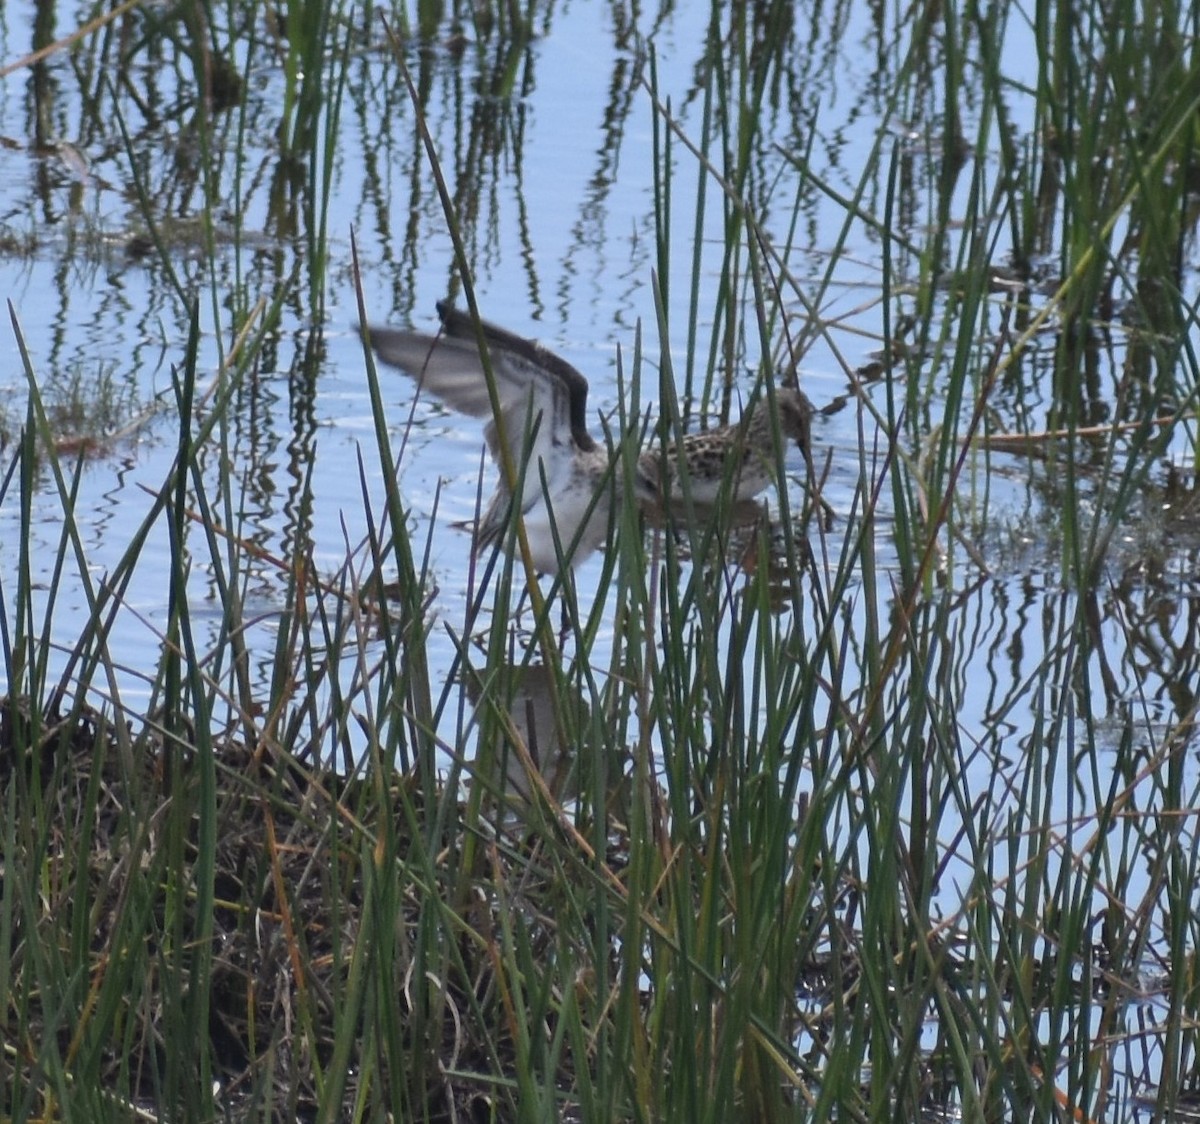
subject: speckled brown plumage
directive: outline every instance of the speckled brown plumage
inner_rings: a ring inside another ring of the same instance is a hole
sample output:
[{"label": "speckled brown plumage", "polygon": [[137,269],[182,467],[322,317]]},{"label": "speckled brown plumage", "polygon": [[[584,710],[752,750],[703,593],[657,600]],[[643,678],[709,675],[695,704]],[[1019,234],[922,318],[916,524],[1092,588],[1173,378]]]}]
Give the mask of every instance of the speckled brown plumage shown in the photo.
[{"label": "speckled brown plumage", "polygon": [[[535,568],[544,573],[558,572],[561,551],[574,565],[606,541],[612,504],[619,493],[619,464],[613,465],[608,450],[593,439],[586,426],[587,379],[570,364],[534,342],[485,322],[481,325],[495,379],[500,415],[497,424],[474,323],[466,314],[441,301],[437,307],[444,328],[437,335],[384,328],[369,328],[370,342],[383,361],[404,371],[455,410],[489,420],[484,433],[494,459],[501,463],[506,449],[520,480],[520,506]],[[730,487],[731,507],[751,501],[774,477],[774,426],[769,400],[773,397],[780,437],[793,441],[808,459],[812,405],[797,388],[781,388],[760,397],[752,410],[737,423],[684,437],[680,443],[640,453],[631,490],[639,505],[652,511],[689,502],[703,509],[717,503],[723,487]],[[476,548],[496,542],[508,526],[511,495],[504,473],[475,530]]]}]

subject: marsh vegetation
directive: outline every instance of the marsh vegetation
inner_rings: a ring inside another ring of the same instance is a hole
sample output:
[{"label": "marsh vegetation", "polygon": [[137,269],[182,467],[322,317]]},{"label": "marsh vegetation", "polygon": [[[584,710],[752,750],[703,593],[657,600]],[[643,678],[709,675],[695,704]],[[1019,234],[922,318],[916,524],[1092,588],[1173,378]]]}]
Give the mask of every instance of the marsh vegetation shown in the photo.
[{"label": "marsh vegetation", "polygon": [[[0,271],[9,310],[0,478],[0,1120],[1161,1120],[1195,1112],[1200,1088],[1197,555],[1199,12],[1194,6],[950,1],[937,5],[417,3],[391,9],[326,2],[151,5],[130,0],[105,11],[14,3],[0,11],[0,112],[10,178],[0,187]],[[472,556],[459,529],[487,493],[480,426],[451,416],[376,369],[356,323],[426,327],[447,295],[548,344],[590,375],[593,404],[619,454],[727,420],[763,385],[798,378],[815,405],[815,475],[785,460],[766,518],[746,528],[684,510],[654,529],[619,504],[604,552],[540,586],[513,557]]]}]

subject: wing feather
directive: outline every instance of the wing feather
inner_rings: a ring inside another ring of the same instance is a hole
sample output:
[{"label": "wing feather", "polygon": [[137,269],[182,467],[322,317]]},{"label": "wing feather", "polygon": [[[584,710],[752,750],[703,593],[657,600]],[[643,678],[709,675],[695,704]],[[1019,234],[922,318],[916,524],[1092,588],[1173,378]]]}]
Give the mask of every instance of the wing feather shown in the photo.
[{"label": "wing feather", "polygon": [[[489,325],[489,346],[506,437],[513,463],[519,465],[528,451],[534,467],[540,458],[549,464],[554,446],[571,445],[590,450],[596,446],[589,434],[574,427],[574,414],[586,409],[587,383],[583,376],[539,346]],[[488,420],[484,434],[493,457],[499,459],[498,434],[484,366],[475,341],[458,334],[465,330],[461,313],[446,325],[451,334],[434,335],[384,328],[369,328],[369,340],[382,361],[409,374],[423,388],[459,412]],[[526,473],[525,500],[532,502],[529,494],[540,487],[537,470]],[[565,377],[564,367],[577,381]]]}]

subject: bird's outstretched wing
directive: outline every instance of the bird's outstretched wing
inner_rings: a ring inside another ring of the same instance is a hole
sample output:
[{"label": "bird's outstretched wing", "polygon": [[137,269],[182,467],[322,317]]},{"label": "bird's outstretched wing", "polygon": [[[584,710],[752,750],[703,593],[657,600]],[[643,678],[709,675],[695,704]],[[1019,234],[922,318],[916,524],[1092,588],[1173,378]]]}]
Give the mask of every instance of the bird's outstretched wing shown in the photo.
[{"label": "bird's outstretched wing", "polygon": [[[528,462],[521,506],[528,507],[542,491],[539,460],[548,468],[563,460],[553,452],[565,446],[591,451],[596,444],[582,423],[586,415],[587,380],[573,367],[537,344],[485,323],[484,334],[496,381],[504,432],[514,467]],[[380,359],[412,376],[422,387],[459,412],[489,420],[484,432],[492,455],[500,461],[499,437],[473,320],[446,305],[438,305],[445,331],[437,335],[384,328],[369,328],[369,338]]]},{"label": "bird's outstretched wing", "polygon": [[[553,416],[557,432],[569,433],[576,447],[588,452],[596,446],[588,430],[587,407],[588,381],[579,371],[560,357],[537,343],[484,320],[479,320],[479,326],[494,361],[499,354],[528,365],[535,373],[534,377],[542,376],[558,384],[553,391],[561,409],[560,391],[565,394],[566,418],[559,414]],[[449,301],[443,300],[436,307],[443,326],[441,335],[477,346],[479,338],[475,322],[468,313],[454,307]]]}]

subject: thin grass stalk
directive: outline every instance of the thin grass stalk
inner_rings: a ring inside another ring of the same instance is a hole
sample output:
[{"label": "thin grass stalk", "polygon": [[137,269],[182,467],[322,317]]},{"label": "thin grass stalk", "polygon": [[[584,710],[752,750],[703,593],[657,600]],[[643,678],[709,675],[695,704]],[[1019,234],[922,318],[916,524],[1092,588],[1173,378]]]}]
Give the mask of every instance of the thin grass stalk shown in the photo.
[{"label": "thin grass stalk", "polygon": [[[1198,867],[1194,840],[1188,840],[1183,829],[1184,817],[1178,816],[1166,831],[1155,831],[1172,844],[1164,852],[1165,876],[1153,888],[1168,903],[1163,923],[1167,939],[1167,962],[1176,968],[1171,974],[1167,999],[1168,1011],[1163,1039],[1163,1077],[1156,1092],[1156,1108],[1165,1118],[1186,1097],[1195,1068],[1197,1041],[1196,1017],[1200,1010],[1200,986],[1197,969],[1197,942],[1200,932],[1193,906]],[[1176,806],[1194,809],[1198,803],[1194,784],[1188,800]],[[1173,763],[1171,771],[1177,775],[1182,772],[1181,766]]]},{"label": "thin grass stalk", "polygon": [[[37,382],[14,309],[10,303],[10,315],[23,361],[29,395],[30,434],[36,433],[64,506],[64,525],[56,569],[59,574],[69,552],[73,555],[92,623],[101,621],[100,607],[103,597],[92,582],[78,526],[74,516],[74,498],[78,484],[78,473],[69,486],[54,450],[52,437]],[[120,695],[113,668],[106,651],[106,629],[100,627],[96,634],[97,638],[92,658],[103,666],[110,699],[116,703]],[[119,724],[115,729],[125,771],[132,774],[132,752],[127,734]],[[81,686],[85,689],[91,682],[90,673],[84,671]],[[76,695],[76,705],[82,705],[82,689]],[[81,641],[80,649],[86,647],[87,640]]]},{"label": "thin grass stalk", "polygon": [[[444,15],[444,0],[416,0],[416,24],[418,36],[423,40],[433,40],[437,33],[438,27]],[[404,5],[397,13],[401,34],[406,37],[409,33],[407,22],[408,6]],[[457,18],[457,4],[455,14]]]},{"label": "thin grass stalk", "polygon": [[[0,1001],[4,1010],[15,1013],[18,1026],[24,1022],[25,996],[18,992],[13,962],[14,942],[13,938],[18,905],[16,888],[18,880],[15,876],[8,876],[0,886]],[[0,830],[0,840],[5,855],[17,855],[19,784],[8,785],[5,797],[4,816]],[[13,1110],[13,1103],[20,1095],[21,1067],[14,1064],[15,1046],[8,1044],[0,1048],[5,1071],[11,1075],[8,1089],[0,1105],[10,1114]],[[20,744],[19,740],[14,738],[14,744]]]},{"label": "thin grass stalk", "polygon": [[[437,780],[433,715],[425,650],[426,629],[423,604],[424,576],[414,564],[389,443],[378,377],[369,353],[365,351],[380,462],[384,465],[387,519],[391,530],[390,554],[398,564],[404,600],[398,625],[383,628],[388,664],[396,671],[396,682],[382,684],[378,712],[387,738],[370,740],[370,783],[375,793],[375,813],[382,818],[371,857],[372,879],[378,886],[372,901],[382,894],[385,902],[399,889],[398,880],[418,877],[437,901],[442,903],[444,875],[434,857],[441,845],[441,830],[462,830],[454,810],[455,788],[441,789]],[[415,1092],[432,1086],[435,1079],[430,1063],[440,1037],[446,999],[430,981],[446,979],[458,966],[451,929],[444,930],[450,898],[446,896],[442,908],[425,909],[417,921],[415,942],[411,945],[409,1039],[407,1051],[400,1046],[397,1023],[383,1020],[383,1056],[408,1064],[392,1070],[392,1081],[406,1074],[406,1086]],[[404,785],[399,788],[401,820],[409,842],[407,854],[401,854],[398,833],[393,829],[388,779],[396,761],[410,762],[420,780],[420,793],[433,816],[424,816]],[[364,921],[364,932],[377,938],[363,943],[376,956],[388,955],[395,914],[373,911]],[[359,970],[356,999],[360,1007],[368,990],[376,1005],[385,1001],[386,987],[382,991],[368,960]],[[348,1061],[358,1022],[348,1019],[339,1030],[340,1057]],[[330,1094],[325,1110],[333,1114],[340,1100]],[[387,555],[375,548],[376,573]],[[374,1038],[363,1044],[374,1054]]]},{"label": "thin grass stalk", "polygon": [[[661,127],[662,122],[669,117],[670,108],[668,103],[665,114],[653,113],[651,119],[653,186],[656,263],[655,277],[660,288],[663,307],[669,307],[673,275],[671,266],[672,208],[671,192],[673,163],[670,131]],[[649,71],[648,86],[653,99],[658,105],[658,70],[656,53],[652,45],[649,52]],[[692,352],[689,346],[689,361]]]},{"label": "thin grass stalk", "polygon": [[[175,486],[167,514],[171,556],[166,643],[164,653],[166,764],[170,776],[182,779],[188,775],[188,754],[195,752],[200,778],[196,805],[181,792],[174,794],[165,827],[170,873],[167,890],[168,940],[163,963],[166,1003],[164,1009],[165,1103],[188,1115],[205,1116],[213,1113],[211,1067],[207,1050],[191,1047],[196,1026],[207,1026],[213,928],[213,896],[216,805],[211,713],[208,709],[200,662],[191,630],[187,590],[189,571],[186,546],[188,525],[186,483],[196,454],[189,433],[197,374],[198,320],[194,309],[185,361],[177,389],[180,425]],[[186,854],[194,814],[196,819],[195,856]]]},{"label": "thin grass stalk", "polygon": [[[358,864],[363,874],[363,910],[360,920],[360,929],[365,939],[353,942],[348,965],[346,983],[336,1015],[333,1031],[334,1050],[324,1071],[325,1081],[319,1081],[318,1121],[331,1123],[343,1118],[347,1079],[354,1064],[363,1029],[362,1018],[368,992],[373,981],[372,963],[380,952],[388,947],[388,941],[381,946],[375,942],[379,937],[376,918],[377,894],[375,883],[378,863],[365,845]],[[372,1058],[369,1036],[362,1057]],[[389,919],[389,925],[394,931],[394,914]]]},{"label": "thin grass stalk", "polygon": [[748,1034],[741,1051],[743,1069],[739,1081],[743,1102],[760,1118],[778,1118],[785,1110],[784,1083],[776,1069],[782,1059],[793,1069],[786,1017],[793,1003],[791,982],[799,977],[801,965],[793,959],[805,910],[788,910],[788,880],[792,864],[790,854],[798,796],[781,783],[798,746],[786,742],[795,712],[780,675],[785,665],[776,657],[771,598],[765,569],[755,574],[735,596],[745,611],[743,642],[731,647],[731,655],[750,665],[751,677],[745,688],[750,700],[744,723],[750,740],[745,779],[754,783],[739,785],[737,805],[731,809],[731,839],[736,862],[739,841],[750,842],[743,859],[751,876],[741,883],[748,896],[738,912],[740,933],[737,978],[744,985],[745,1025],[759,1028],[759,1034]]},{"label": "thin grass stalk", "polygon": [[[402,648],[388,654],[404,657],[405,681],[410,687],[402,703],[416,722],[427,730],[433,728],[430,706],[431,694],[423,641],[424,628],[421,592],[423,585],[415,566],[405,529],[405,514],[395,481],[396,473],[388,436],[385,410],[377,372],[372,355],[364,340],[364,354],[379,460],[385,469],[388,523],[392,530],[392,549],[399,571],[399,585],[406,595],[400,629]],[[425,742],[415,759],[432,791],[433,776],[431,747]],[[367,322],[360,291],[359,296],[360,323]],[[425,741],[418,736],[418,744]]]},{"label": "thin grass stalk", "polygon": [[[321,129],[314,129],[312,143],[308,156],[309,166],[308,189],[306,196],[306,228],[308,236],[309,304],[314,325],[321,325],[325,318],[325,297],[328,261],[328,224],[329,208],[334,187],[342,104],[348,81],[351,48],[354,32],[347,21],[340,43],[335,40],[335,49],[331,51],[324,29],[317,44],[320,54],[329,53],[328,71],[316,70],[322,78],[317,88],[321,93],[320,110]],[[316,4],[323,14],[329,9],[324,2]]]},{"label": "thin grass stalk", "polygon": [[[35,641],[39,631],[34,625],[32,592],[34,588],[30,557],[34,477],[36,466],[36,415],[33,400],[27,402],[26,419],[17,456],[7,477],[5,491],[18,468],[19,541],[13,602],[15,617],[10,634],[7,616],[7,598],[0,602],[0,611],[3,615],[5,668],[10,699],[19,699],[23,696],[35,701],[45,697],[45,673],[42,662],[50,655],[47,649],[39,651]],[[31,729],[23,730],[27,720],[23,707],[14,707],[11,719],[13,726],[12,736],[15,744],[40,744],[41,709],[33,705],[27,718]],[[40,797],[36,770],[32,790]],[[52,600],[58,583],[52,580],[49,585]],[[34,769],[40,771],[40,762],[34,761]],[[0,573],[0,589],[3,589],[3,577]]]},{"label": "thin grass stalk", "polygon": [[[399,998],[405,993],[406,980],[398,969],[406,963],[408,951],[400,937],[395,918],[403,916],[404,903],[403,882],[394,876],[395,863],[400,854],[400,845],[395,841],[393,826],[384,806],[376,810],[382,828],[372,858],[375,869],[364,864],[363,869],[369,876],[373,907],[369,923],[359,929],[374,957],[371,971],[365,982],[369,989],[367,1031],[355,1045],[355,1052],[365,1063],[378,1065],[381,1077],[386,1075],[390,1098],[389,1106],[396,1119],[415,1119],[419,1116],[420,1086],[408,1082],[410,1045],[407,1041]],[[348,1022],[344,1038],[352,1041],[353,1030]],[[358,1097],[364,1098],[369,1091],[360,1083]],[[383,1101],[380,1096],[372,1096],[367,1103]]]},{"label": "thin grass stalk", "polygon": [[[644,917],[661,864],[654,833],[657,816],[653,807],[656,653],[654,643],[658,620],[655,593],[659,570],[654,545],[647,554],[645,529],[633,495],[638,448],[631,439],[620,442],[622,500],[617,538],[614,642],[601,706],[592,713],[602,721],[603,743],[611,756],[607,765],[594,754],[589,769],[592,806],[592,847],[598,866],[607,852],[608,827],[614,811],[628,822],[628,863],[624,901],[601,895],[594,901],[595,919],[590,951],[595,966],[607,965],[614,941],[625,951],[620,963],[597,974],[602,982],[586,1012],[598,1038],[593,1083],[609,1116],[623,1112],[626,1100],[651,1113],[661,1094],[661,1083],[656,1081],[653,1019],[645,1026],[640,975],[644,958],[655,959]],[[633,436],[645,432],[636,412],[643,384],[644,336],[639,322],[628,372],[618,353],[618,417],[620,431]],[[613,762],[632,757],[628,799],[612,801]],[[633,746],[626,745],[626,730],[633,730]]]}]

